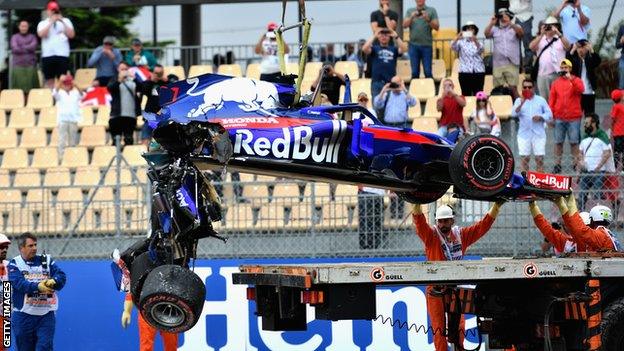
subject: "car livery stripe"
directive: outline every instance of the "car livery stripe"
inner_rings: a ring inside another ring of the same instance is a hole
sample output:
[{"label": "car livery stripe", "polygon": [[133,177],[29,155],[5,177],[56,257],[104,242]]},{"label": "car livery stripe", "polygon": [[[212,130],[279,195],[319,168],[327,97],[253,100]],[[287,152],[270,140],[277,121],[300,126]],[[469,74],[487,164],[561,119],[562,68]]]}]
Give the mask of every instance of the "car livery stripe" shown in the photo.
[{"label": "car livery stripe", "polygon": [[431,140],[426,137],[415,132],[407,132],[399,130],[395,130],[365,127],[361,130],[373,134],[374,139],[380,139],[414,143],[425,144],[435,144],[435,142]]},{"label": "car livery stripe", "polygon": [[218,118],[213,120],[222,125],[225,129],[242,128],[264,129],[271,128],[278,128],[308,125],[324,121],[325,120],[310,119],[279,117],[238,117],[234,118]]}]

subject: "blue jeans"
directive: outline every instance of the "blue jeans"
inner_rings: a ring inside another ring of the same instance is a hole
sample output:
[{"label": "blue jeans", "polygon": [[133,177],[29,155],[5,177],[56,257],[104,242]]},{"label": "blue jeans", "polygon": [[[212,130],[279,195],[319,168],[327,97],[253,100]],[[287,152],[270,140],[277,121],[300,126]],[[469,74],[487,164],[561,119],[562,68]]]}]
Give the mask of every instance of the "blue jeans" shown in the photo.
[{"label": "blue jeans", "polygon": [[432,78],[432,46],[428,46],[416,45],[409,43],[409,54],[413,79],[417,79],[420,78],[420,67],[421,59],[426,79],[427,78]]},{"label": "blue jeans", "polygon": [[41,316],[31,315],[21,312],[13,312],[12,316],[13,344],[20,351],[53,351],[53,342],[55,327],[55,312],[50,312]]},{"label": "blue jeans", "polygon": [[623,53],[621,59],[620,57],[619,66],[619,89],[624,89],[624,55]]},{"label": "blue jeans", "polygon": [[571,144],[578,144],[580,140],[580,136],[581,120],[568,121],[564,121],[557,119],[555,121],[554,139],[555,143],[560,144],[564,143],[567,135],[568,141]]}]

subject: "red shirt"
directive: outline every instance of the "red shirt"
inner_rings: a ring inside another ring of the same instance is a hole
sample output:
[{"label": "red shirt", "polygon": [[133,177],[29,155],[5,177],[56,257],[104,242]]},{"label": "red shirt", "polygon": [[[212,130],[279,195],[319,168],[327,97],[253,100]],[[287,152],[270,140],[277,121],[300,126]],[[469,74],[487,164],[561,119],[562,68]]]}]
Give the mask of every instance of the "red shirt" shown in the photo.
[{"label": "red shirt", "polygon": [[[455,97],[445,95],[442,99],[443,99],[443,105],[441,113],[441,119],[439,123],[440,126],[447,126],[452,123],[456,124],[464,130],[463,110],[463,106],[459,105]],[[465,100],[465,99],[462,95],[461,98]]]},{"label": "red shirt", "polygon": [[561,120],[569,122],[578,120],[583,116],[583,112],[581,108],[581,96],[584,91],[584,85],[582,80],[573,75],[571,81],[563,77],[560,77],[552,83],[548,102],[553,114],[554,119]]},{"label": "red shirt", "polygon": [[612,136],[624,136],[624,104],[620,103],[615,104],[612,108],[610,113],[612,118]]}]

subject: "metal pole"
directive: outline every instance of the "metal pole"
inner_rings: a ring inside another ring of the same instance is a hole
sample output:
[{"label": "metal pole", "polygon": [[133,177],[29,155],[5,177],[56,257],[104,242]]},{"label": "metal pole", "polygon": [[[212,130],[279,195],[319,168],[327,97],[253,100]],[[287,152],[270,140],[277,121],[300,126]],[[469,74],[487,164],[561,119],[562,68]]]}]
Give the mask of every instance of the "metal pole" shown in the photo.
[{"label": "metal pole", "polygon": [[[302,12],[301,2],[298,2],[298,22],[300,23],[303,21]],[[303,26],[299,26],[298,31],[298,37],[299,43],[302,43],[303,41]]]},{"label": "metal pole", "polygon": [[120,193],[121,185],[120,187],[121,179],[121,164],[122,160],[121,149],[121,136],[119,135],[115,137],[116,147],[116,174],[115,195],[114,199],[115,207],[115,225],[116,235],[119,236],[121,235],[121,208]]},{"label": "metal pole", "polygon": [[457,32],[459,32],[460,31],[462,26],[461,15],[461,0],[457,0]]},{"label": "metal pole", "polygon": [[152,7],[153,12],[152,15],[153,32],[152,34],[153,38],[153,42],[152,46],[156,47],[157,45],[157,29],[158,25],[157,16],[157,7],[158,6],[154,5]]}]

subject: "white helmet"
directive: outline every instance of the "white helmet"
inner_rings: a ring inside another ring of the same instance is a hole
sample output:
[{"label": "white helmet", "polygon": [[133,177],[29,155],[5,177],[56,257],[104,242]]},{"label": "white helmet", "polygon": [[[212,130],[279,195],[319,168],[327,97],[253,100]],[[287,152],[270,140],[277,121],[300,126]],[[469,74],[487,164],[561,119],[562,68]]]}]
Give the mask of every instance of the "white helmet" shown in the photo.
[{"label": "white helmet", "polygon": [[584,224],[587,225],[589,225],[591,221],[590,217],[590,213],[583,211],[584,212],[580,212],[579,214],[582,219]]},{"label": "white helmet", "polygon": [[606,206],[602,205],[598,205],[593,207],[590,211],[590,218],[592,222],[605,222],[608,224],[612,222],[613,218],[612,212],[610,208]]},{"label": "white helmet", "polygon": [[436,211],[435,218],[436,220],[454,218],[454,213],[453,209],[449,206],[447,205],[443,205],[439,207],[438,207]]}]

